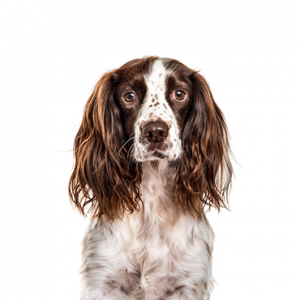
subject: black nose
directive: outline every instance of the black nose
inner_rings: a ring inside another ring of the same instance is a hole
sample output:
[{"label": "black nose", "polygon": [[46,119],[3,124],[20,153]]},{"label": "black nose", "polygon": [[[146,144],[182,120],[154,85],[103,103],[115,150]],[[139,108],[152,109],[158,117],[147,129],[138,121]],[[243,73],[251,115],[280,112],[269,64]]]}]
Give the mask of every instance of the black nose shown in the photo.
[{"label": "black nose", "polygon": [[154,143],[162,143],[168,135],[168,129],[169,131],[167,124],[162,121],[158,121],[156,122],[151,122],[145,125],[142,130],[142,133],[145,139],[146,138],[149,142]]}]

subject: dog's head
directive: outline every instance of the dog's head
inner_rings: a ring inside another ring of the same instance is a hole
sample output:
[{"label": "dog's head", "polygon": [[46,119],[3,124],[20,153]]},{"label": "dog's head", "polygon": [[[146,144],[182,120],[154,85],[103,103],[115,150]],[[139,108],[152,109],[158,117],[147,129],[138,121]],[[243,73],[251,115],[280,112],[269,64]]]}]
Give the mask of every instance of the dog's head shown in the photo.
[{"label": "dog's head", "polygon": [[119,216],[126,210],[132,212],[138,209],[141,198],[140,186],[143,162],[163,159],[168,161],[176,171],[174,190],[174,200],[182,210],[198,215],[202,213],[205,204],[217,208],[224,207],[231,181],[232,169],[229,157],[230,152],[227,129],[223,115],[213,98],[207,82],[199,73],[172,59],[154,57],[132,60],[119,68],[103,75],[97,84],[85,107],[83,120],[76,137],[74,146],[75,156],[75,166],[69,185],[70,197],[83,214],[89,203],[94,217],[105,215],[109,220]]}]

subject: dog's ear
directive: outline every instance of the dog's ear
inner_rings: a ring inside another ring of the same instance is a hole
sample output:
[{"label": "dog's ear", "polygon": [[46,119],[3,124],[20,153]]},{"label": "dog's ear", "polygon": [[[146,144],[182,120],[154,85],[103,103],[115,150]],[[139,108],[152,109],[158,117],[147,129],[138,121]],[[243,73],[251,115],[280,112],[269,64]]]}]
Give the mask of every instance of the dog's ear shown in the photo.
[{"label": "dog's ear", "polygon": [[231,152],[230,149],[228,132],[224,117],[221,111],[215,102],[209,87],[203,76],[195,72],[190,77],[193,87],[193,94],[192,105],[184,127],[182,136],[183,152],[182,160],[177,166],[177,173],[174,191],[174,198],[182,209],[191,213],[195,213],[200,216],[204,209],[205,205],[209,207],[216,207],[219,211],[221,207],[227,207],[227,201],[228,193],[230,188],[233,171],[229,156]]},{"label": "dog's ear", "polygon": [[111,220],[117,217],[121,217],[125,210],[132,212],[138,208],[138,204],[140,197],[139,186],[141,178],[138,164],[132,164],[130,168],[127,167],[128,146],[121,147],[126,141],[119,108],[116,104],[114,96],[118,82],[118,77],[117,70],[104,75],[98,82],[95,87],[85,106],[83,119],[80,127],[75,139],[74,146],[75,166],[69,182],[69,195],[71,200],[84,216],[87,212],[91,212],[93,218],[99,218],[104,215],[107,220]]}]

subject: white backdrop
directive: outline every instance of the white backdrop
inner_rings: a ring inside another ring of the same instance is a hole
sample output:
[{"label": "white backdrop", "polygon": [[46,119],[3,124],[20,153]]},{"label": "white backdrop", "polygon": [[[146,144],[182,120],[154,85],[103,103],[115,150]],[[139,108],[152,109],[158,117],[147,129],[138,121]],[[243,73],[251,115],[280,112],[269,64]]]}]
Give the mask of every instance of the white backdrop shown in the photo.
[{"label": "white backdrop", "polygon": [[210,84],[215,100],[225,114],[231,135],[233,151],[240,166],[234,164],[236,177],[230,198],[231,212],[223,210],[219,215],[214,210],[207,214],[216,235],[213,265],[213,272],[217,283],[211,300],[300,299],[299,281],[300,265],[299,255],[300,251],[299,143],[299,95],[300,50],[299,39],[299,1],[256,0],[248,1],[229,0],[225,1],[61,1],[1,1],[0,16],[1,39],[0,56],[1,171],[0,250],[0,298],[7,300],[23,299],[38,300],[79,299],[80,286],[81,242],[87,222],[72,208],[68,199],[67,187],[72,168],[72,144],[81,120],[84,106],[95,83],[105,71],[117,67],[131,59],[149,55],[157,55],[178,59],[188,66],[200,70]]}]

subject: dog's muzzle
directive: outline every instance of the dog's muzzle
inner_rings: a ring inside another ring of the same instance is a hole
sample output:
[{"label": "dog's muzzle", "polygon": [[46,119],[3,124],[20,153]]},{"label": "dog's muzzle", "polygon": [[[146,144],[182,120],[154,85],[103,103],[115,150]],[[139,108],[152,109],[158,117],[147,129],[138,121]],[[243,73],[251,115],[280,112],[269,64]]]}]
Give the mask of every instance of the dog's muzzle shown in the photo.
[{"label": "dog's muzzle", "polygon": [[167,138],[169,133],[169,129],[166,123],[162,121],[154,121],[156,122],[151,122],[146,124],[142,129],[142,135],[144,139],[148,141],[147,154],[148,158],[150,156],[154,157],[163,158],[165,157],[165,153],[164,153],[167,149],[167,145],[164,143]]}]

